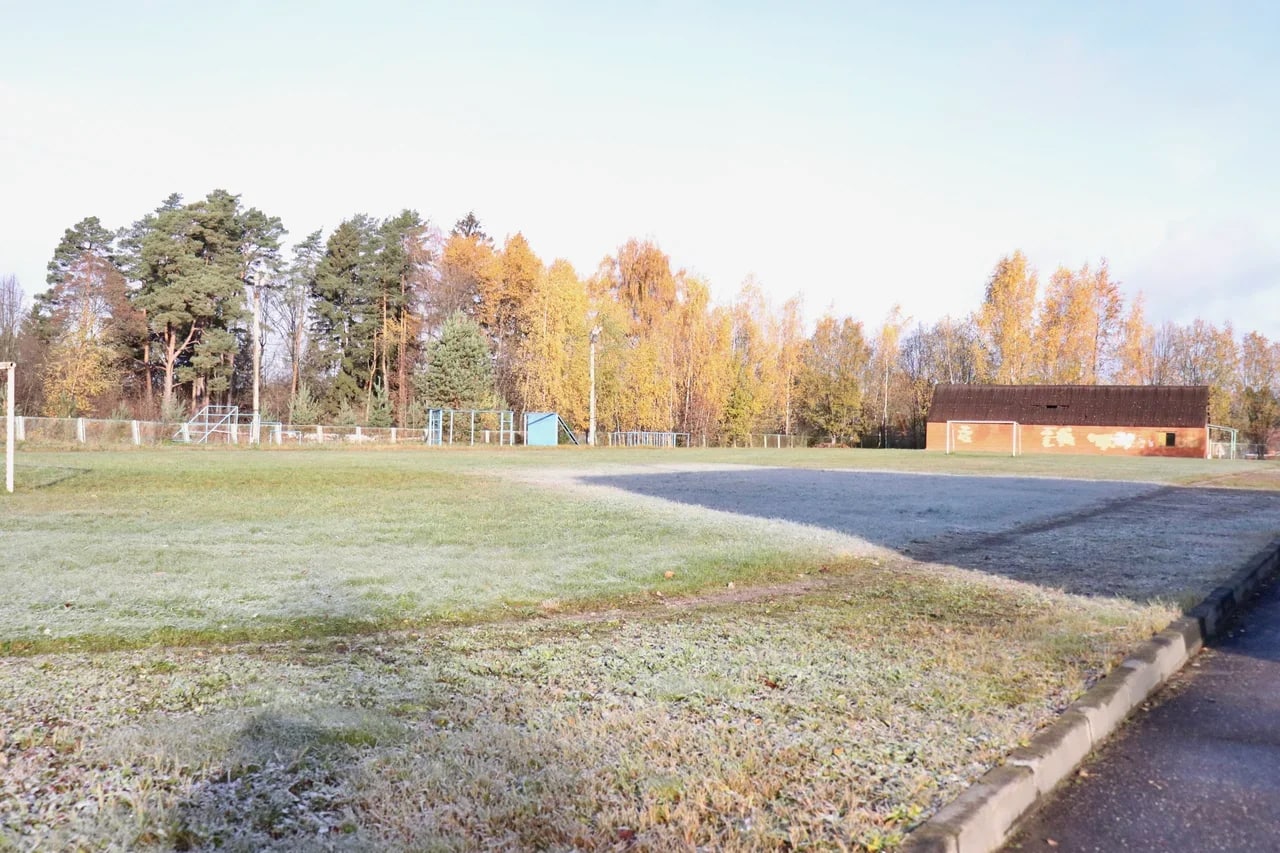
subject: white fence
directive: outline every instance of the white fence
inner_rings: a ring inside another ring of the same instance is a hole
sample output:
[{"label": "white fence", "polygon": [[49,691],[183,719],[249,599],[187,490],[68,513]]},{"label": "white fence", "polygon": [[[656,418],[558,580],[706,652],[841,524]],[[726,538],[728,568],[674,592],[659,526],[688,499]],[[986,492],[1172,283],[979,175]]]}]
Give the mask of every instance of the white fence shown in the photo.
[{"label": "white fence", "polygon": [[[82,418],[57,418],[20,416],[15,418],[15,439],[33,445],[148,446],[180,441],[186,424],[155,421]],[[250,423],[230,423],[211,438],[219,443],[297,445],[432,444],[429,428],[411,428],[261,423],[256,428]],[[455,446],[471,446],[524,444],[524,431],[513,429],[492,412],[445,411],[439,428],[439,444]],[[709,447],[708,436],[692,436],[688,433],[640,431],[614,431],[602,435],[605,444],[615,447]],[[759,448],[791,448],[805,446],[803,437],[785,434],[757,434],[748,437],[745,446]],[[0,417],[0,441],[4,436],[4,420]]]},{"label": "white fence", "polygon": [[76,418],[57,418],[18,416],[15,420],[15,437],[17,441],[38,444],[152,445],[163,443],[171,438],[175,426],[155,421]]},{"label": "white fence", "polygon": [[[180,440],[188,424],[154,421],[81,418],[55,418],[20,416],[15,418],[15,439],[22,443],[55,445],[78,444],[104,446],[134,446],[157,445]],[[329,425],[262,424],[258,425],[230,423],[223,427],[216,436],[217,443],[257,443],[315,445],[321,444],[428,443],[428,430],[424,428],[387,428]],[[523,441],[523,431],[504,429],[482,417],[474,418],[456,418],[452,427],[446,422],[440,443],[458,445],[515,444]],[[0,440],[4,435],[4,421],[0,418]]]}]

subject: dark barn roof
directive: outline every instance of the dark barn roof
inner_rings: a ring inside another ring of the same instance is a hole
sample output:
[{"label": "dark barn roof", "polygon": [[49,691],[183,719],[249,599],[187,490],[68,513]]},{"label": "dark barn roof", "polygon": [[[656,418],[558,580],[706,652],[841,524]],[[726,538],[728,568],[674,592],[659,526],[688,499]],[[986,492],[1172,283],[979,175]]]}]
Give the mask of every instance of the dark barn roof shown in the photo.
[{"label": "dark barn roof", "polygon": [[1207,386],[1096,386],[1074,385],[970,385],[951,384],[936,386],[928,418],[929,422],[1000,420],[1012,420],[1023,424],[1172,427],[1204,427],[1208,421],[1209,390]]}]

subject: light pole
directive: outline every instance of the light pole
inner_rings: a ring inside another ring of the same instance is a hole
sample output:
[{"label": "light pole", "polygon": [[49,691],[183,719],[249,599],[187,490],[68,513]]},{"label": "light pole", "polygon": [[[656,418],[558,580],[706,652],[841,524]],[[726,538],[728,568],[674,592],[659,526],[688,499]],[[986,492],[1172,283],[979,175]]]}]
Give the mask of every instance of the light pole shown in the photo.
[{"label": "light pole", "polygon": [[596,442],[596,393],[595,370],[595,357],[596,345],[601,332],[601,326],[595,325],[590,332],[589,361],[589,421],[587,439],[588,446],[594,446]]}]

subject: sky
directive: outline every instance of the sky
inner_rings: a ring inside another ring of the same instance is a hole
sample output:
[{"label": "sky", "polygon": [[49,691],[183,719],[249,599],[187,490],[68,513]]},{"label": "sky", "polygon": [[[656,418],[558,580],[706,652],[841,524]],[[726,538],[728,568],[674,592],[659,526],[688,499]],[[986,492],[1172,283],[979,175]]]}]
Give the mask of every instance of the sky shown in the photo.
[{"label": "sky", "polygon": [[1280,163],[1280,3],[1180,2],[1035,3],[479,2],[23,2],[0,1],[0,275],[15,274],[28,294],[44,288],[45,267],[64,230],[91,214],[111,228],[135,222],[175,191],[193,201],[220,187],[282,220],[294,240],[363,212],[383,218],[410,207],[445,230],[471,210],[496,240],[521,231],[545,262],[565,257],[585,276],[630,237],[654,240],[678,267],[702,276],[724,303],[752,276],[776,304],[800,293],[810,321],[828,310],[878,326],[895,304],[918,323],[963,316],[980,306],[987,277],[1002,255],[1021,249],[1046,281],[1056,268],[1108,261],[1128,300],[1142,292],[1149,322],[1206,320],[1280,339]]}]

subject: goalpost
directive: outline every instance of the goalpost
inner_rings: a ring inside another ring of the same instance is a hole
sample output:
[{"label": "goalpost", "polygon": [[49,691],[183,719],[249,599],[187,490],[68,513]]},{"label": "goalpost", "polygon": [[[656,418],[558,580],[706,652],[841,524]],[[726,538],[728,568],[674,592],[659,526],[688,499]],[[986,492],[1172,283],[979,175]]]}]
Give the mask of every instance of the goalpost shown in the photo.
[{"label": "goalpost", "polygon": [[6,377],[6,413],[5,420],[6,428],[5,451],[5,484],[7,492],[12,493],[14,488],[15,408],[15,362],[0,362],[0,370],[4,370]]},{"label": "goalpost", "polygon": [[[1010,440],[1009,451],[1011,456],[1021,455],[1020,422],[1009,420],[946,420],[945,451],[948,455],[957,449],[957,444],[968,444],[971,440],[972,426],[1006,425],[1010,427]],[[969,430],[970,437],[966,438],[965,429]]]},{"label": "goalpost", "polygon": [[1238,458],[1238,438],[1239,430],[1230,427],[1208,424],[1206,428],[1207,439],[1205,458],[1225,458],[1234,460]]}]

